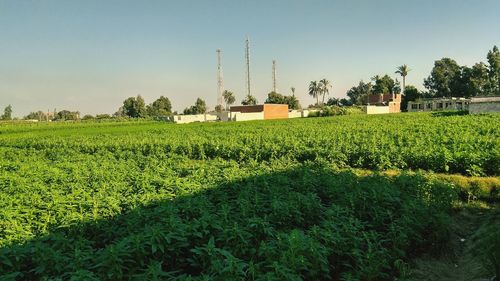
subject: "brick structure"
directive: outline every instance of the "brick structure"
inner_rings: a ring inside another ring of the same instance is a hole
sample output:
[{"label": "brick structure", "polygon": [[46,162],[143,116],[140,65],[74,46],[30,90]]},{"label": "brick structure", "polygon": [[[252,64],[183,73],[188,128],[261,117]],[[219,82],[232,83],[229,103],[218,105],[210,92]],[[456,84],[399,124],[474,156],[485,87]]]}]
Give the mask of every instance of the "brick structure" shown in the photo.
[{"label": "brick structure", "polygon": [[401,111],[401,94],[372,94],[368,95],[368,100],[367,105],[370,106],[387,106],[388,108],[388,112],[391,113],[396,113]]},{"label": "brick structure", "polygon": [[232,114],[237,112],[242,113],[256,113],[263,112],[263,119],[267,120],[272,119],[288,119],[288,104],[264,104],[262,105],[236,106],[231,106],[230,110]]}]

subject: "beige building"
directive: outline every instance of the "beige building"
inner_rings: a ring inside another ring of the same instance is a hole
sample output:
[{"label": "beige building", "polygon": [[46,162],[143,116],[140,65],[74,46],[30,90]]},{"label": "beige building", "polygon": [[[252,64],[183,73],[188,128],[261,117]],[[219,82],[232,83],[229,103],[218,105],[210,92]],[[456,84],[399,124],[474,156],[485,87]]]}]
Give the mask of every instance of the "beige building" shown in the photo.
[{"label": "beige building", "polygon": [[453,98],[446,98],[424,99],[416,101],[412,101],[408,102],[407,112],[430,111],[456,110],[467,110],[469,105],[471,101],[470,99],[462,98],[457,98],[451,97]]}]

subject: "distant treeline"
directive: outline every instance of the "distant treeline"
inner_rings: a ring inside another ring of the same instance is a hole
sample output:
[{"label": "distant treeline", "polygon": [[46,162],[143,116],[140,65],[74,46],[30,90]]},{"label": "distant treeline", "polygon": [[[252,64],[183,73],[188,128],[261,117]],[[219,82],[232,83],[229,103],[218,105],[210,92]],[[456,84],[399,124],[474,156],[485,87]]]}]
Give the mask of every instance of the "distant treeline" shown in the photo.
[{"label": "distant treeline", "polygon": [[[343,106],[361,105],[366,103],[368,94],[385,94],[390,93],[403,95],[401,108],[405,110],[408,102],[424,98],[443,97],[500,96],[500,53],[498,47],[494,46],[487,54],[487,63],[479,62],[470,67],[458,65],[456,61],[450,58],[444,58],[435,61],[434,66],[429,76],[423,80],[423,84],[426,90],[421,92],[414,86],[406,84],[406,77],[411,70],[406,64],[397,68],[396,73],[402,76],[402,83],[386,74],[373,76],[370,82],[361,81],[346,92],[346,98],[339,99],[332,97],[325,102],[325,98],[330,92],[334,84],[325,78],[319,81],[310,81],[308,89],[308,94],[316,99],[316,103],[308,107]],[[143,118],[160,119],[180,113],[172,111],[172,102],[166,97],[162,96],[147,106],[142,96],[138,95],[137,97],[130,97],[125,100],[120,108],[113,114],[86,115],[82,117],[78,111],[71,111],[67,110],[48,112],[39,111],[28,114],[23,119],[44,121],[49,120],[54,121],[123,118]],[[264,103],[283,104],[288,104],[290,109],[300,109],[301,105],[295,95],[295,87],[290,87],[291,95],[285,95],[273,91],[269,93]],[[208,111],[207,103],[201,98],[197,98],[194,104],[184,109],[181,114],[202,114]],[[223,101],[213,109],[217,111],[228,110],[230,106],[236,102],[234,93],[226,89],[222,94]],[[0,120],[12,120],[12,105],[4,108],[4,113],[0,116]],[[258,103],[257,99],[252,95],[248,95],[241,101],[241,105],[254,105]]]}]

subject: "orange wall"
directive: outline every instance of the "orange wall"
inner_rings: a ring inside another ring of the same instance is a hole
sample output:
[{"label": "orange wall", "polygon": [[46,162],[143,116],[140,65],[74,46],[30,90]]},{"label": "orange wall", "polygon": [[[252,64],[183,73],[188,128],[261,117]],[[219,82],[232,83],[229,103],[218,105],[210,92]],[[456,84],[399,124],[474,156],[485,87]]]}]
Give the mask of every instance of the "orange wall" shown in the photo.
[{"label": "orange wall", "polygon": [[264,104],[264,119],[284,119],[288,118],[288,105],[284,104]]}]

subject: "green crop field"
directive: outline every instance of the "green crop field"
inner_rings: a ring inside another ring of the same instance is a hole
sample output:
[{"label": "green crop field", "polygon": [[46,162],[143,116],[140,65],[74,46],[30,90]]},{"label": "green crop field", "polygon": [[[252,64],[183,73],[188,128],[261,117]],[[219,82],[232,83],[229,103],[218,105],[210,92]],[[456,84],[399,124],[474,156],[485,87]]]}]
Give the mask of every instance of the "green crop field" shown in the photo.
[{"label": "green crop field", "polygon": [[[147,121],[32,124],[0,123],[0,280],[449,280],[431,275],[437,271],[425,267],[432,258],[446,267],[444,260],[451,259],[450,265],[457,274],[462,270],[474,278],[491,277],[500,270],[500,213],[497,203],[500,198],[500,114],[472,115],[415,113],[380,116],[365,115],[231,123],[207,123],[180,125]],[[472,267],[455,268],[463,260]],[[464,245],[456,245],[463,235],[467,235]]]}]

